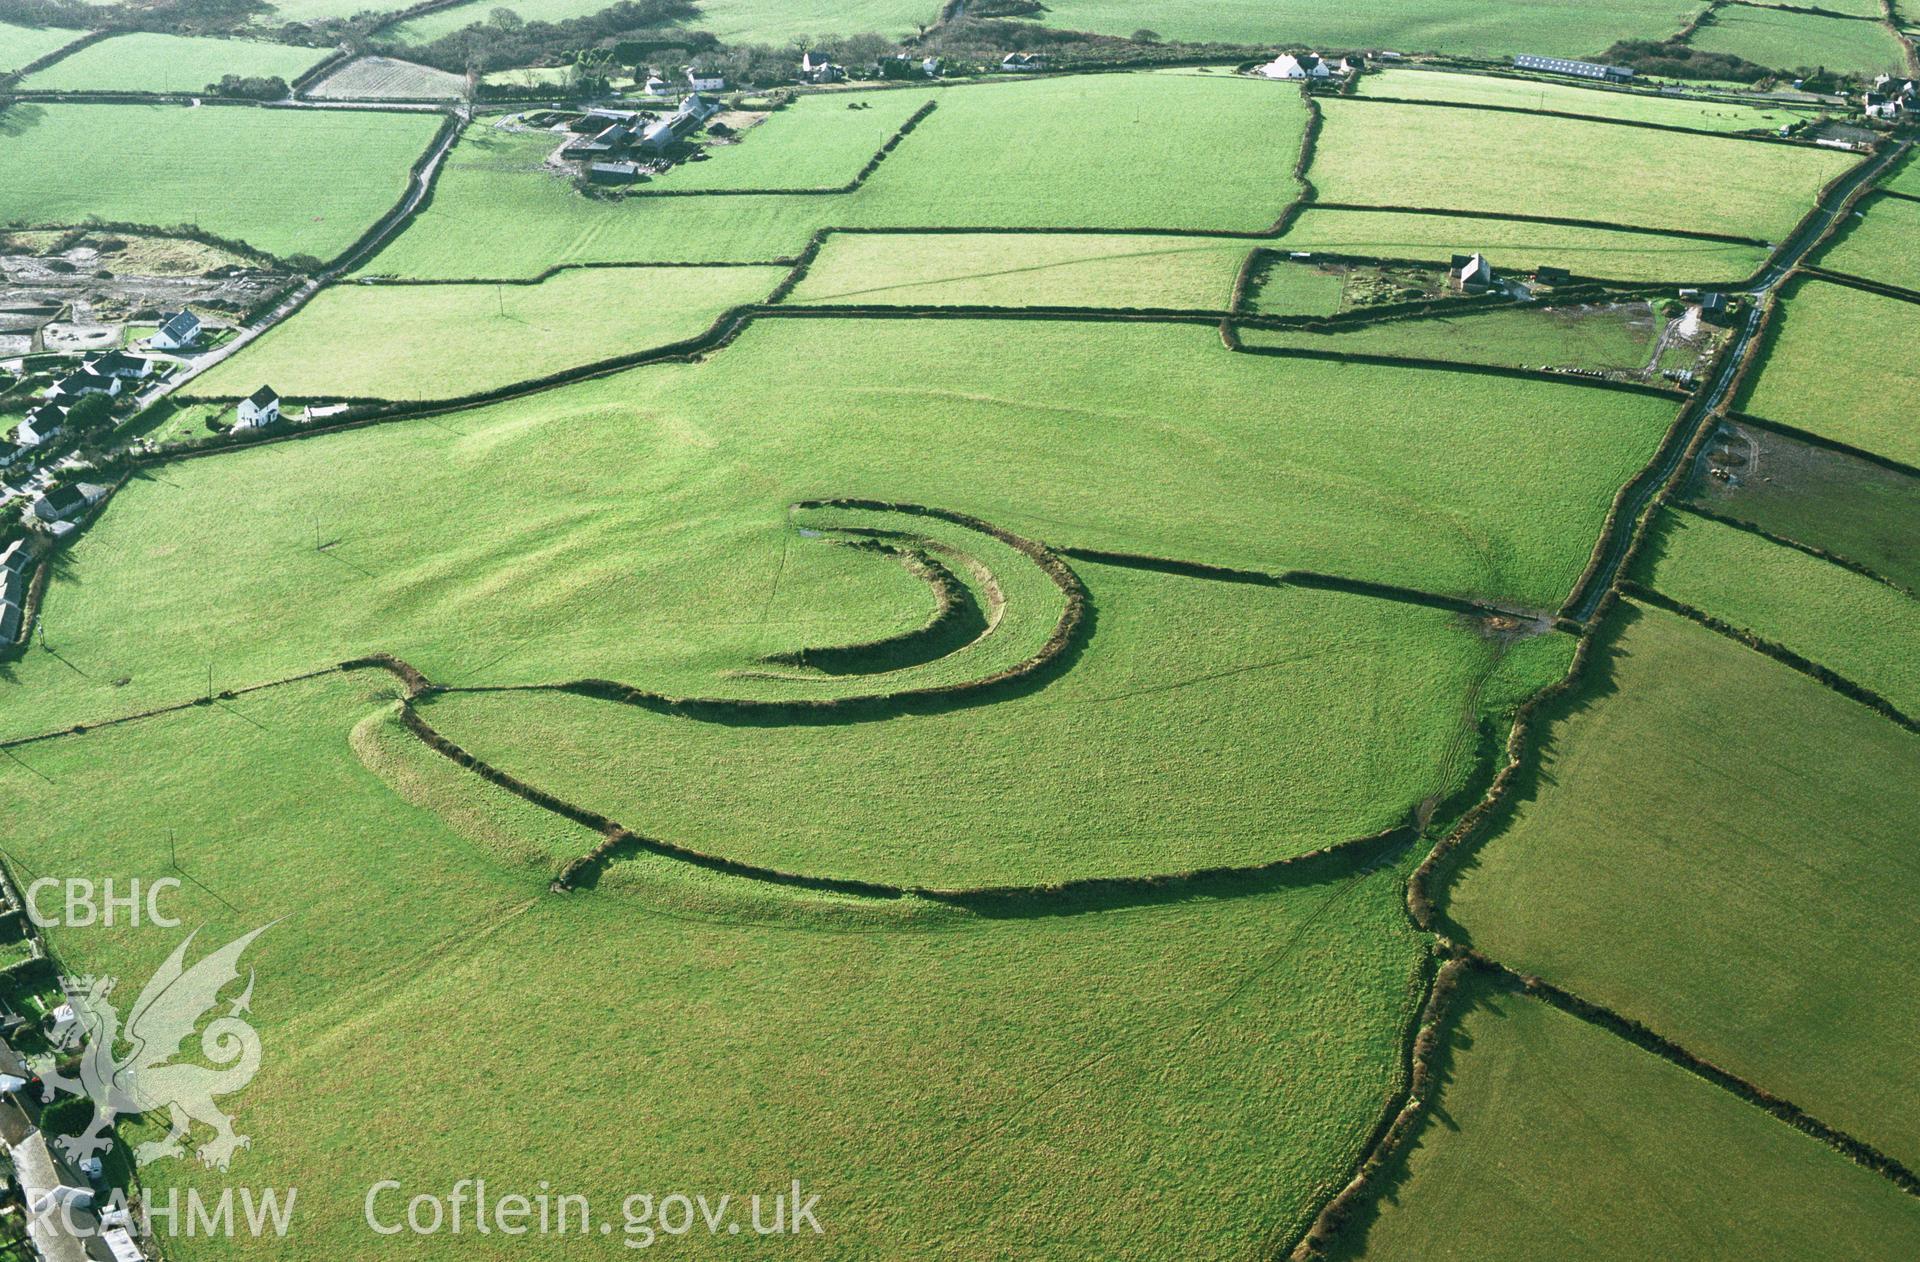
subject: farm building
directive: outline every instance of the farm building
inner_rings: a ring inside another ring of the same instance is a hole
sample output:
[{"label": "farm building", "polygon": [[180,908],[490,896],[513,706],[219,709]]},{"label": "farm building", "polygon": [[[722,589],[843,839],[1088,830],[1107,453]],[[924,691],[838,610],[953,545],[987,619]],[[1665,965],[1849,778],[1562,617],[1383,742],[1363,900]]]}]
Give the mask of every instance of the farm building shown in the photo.
[{"label": "farm building", "polygon": [[1469,255],[1454,255],[1450,267],[1450,275],[1458,289],[1464,292],[1484,292],[1498,284],[1498,278],[1490,264],[1482,254],[1477,252]]},{"label": "farm building", "polygon": [[997,68],[1003,72],[1031,72],[1044,70],[1047,66],[1043,54],[1016,52],[1007,54]]},{"label": "farm building", "polygon": [[1537,268],[1535,274],[1535,280],[1538,284],[1551,287],[1568,284],[1571,278],[1569,271],[1563,268],[1543,265]]},{"label": "farm building", "polygon": [[1310,53],[1292,54],[1282,53],[1256,71],[1262,77],[1279,80],[1322,80],[1332,77],[1333,71],[1329,64],[1315,54]]},{"label": "farm building", "polygon": [[844,68],[813,52],[809,51],[803,53],[798,74],[800,81],[811,84],[837,83],[845,80],[847,76]]},{"label": "farm building", "polygon": [[165,350],[178,350],[191,346],[198,338],[202,329],[201,321],[192,313],[183,310],[177,312],[163,313],[161,326],[148,340],[149,348]]},{"label": "farm building", "polygon": [[650,124],[640,136],[638,142],[639,147],[658,153],[685,139],[719,111],[719,107],[695,93],[687,98],[674,113],[667,118]]},{"label": "farm building", "polygon": [[657,74],[650,74],[645,83],[643,89],[644,93],[650,96],[658,96],[670,94],[671,85],[664,79]]},{"label": "farm building", "polygon": [[688,67],[686,74],[687,83],[693,92],[720,92],[726,90],[727,84],[725,77],[720,72],[693,67]]},{"label": "farm building", "polygon": [[1607,82],[1622,83],[1632,81],[1636,72],[1630,68],[1559,58],[1534,55],[1516,55],[1513,60],[1515,68]]},{"label": "farm building", "polygon": [[281,416],[280,397],[270,386],[263,385],[238,405],[235,429],[248,429],[264,427],[276,423]]},{"label": "farm building", "polygon": [[942,73],[944,64],[940,58],[931,56],[917,59],[903,52],[886,55],[877,60],[872,71],[873,77],[885,80],[906,80],[922,78],[938,78]]},{"label": "farm building", "polygon": [[612,185],[638,183],[643,177],[639,165],[630,161],[595,161],[588,166],[588,177],[591,183]]}]

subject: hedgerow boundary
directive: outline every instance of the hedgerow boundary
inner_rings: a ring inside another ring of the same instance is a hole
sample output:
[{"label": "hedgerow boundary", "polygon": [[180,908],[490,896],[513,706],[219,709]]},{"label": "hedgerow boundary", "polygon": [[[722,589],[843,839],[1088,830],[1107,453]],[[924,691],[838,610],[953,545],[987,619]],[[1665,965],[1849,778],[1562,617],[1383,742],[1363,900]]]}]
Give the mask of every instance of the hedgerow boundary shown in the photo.
[{"label": "hedgerow boundary", "polygon": [[1686,134],[1727,140],[1771,144],[1811,150],[1818,149],[1813,143],[1771,134],[1730,132],[1704,128],[1582,113],[1555,109],[1530,109],[1526,107],[1474,102],[1442,101],[1357,94],[1343,99],[1370,103],[1528,115],[1581,121],[1661,132]]},{"label": "hedgerow boundary", "polygon": [[1729,408],[1724,415],[1731,422],[1770,432],[1856,459],[1911,478],[1920,478],[1920,466],[1911,465],[1873,451],[1809,430],[1776,420]]},{"label": "hedgerow boundary", "polygon": [[12,71],[0,75],[0,89],[10,89],[21,80],[119,32],[108,29],[80,33],[76,39],[37,58]]},{"label": "hedgerow boundary", "polygon": [[1882,584],[1909,597],[1920,599],[1920,595],[1898,582],[1849,557],[1771,531],[1754,522],[1721,512],[1694,501],[1675,501],[1667,506],[1673,511],[1686,513],[1752,535],[1772,544],[1794,550]]},{"label": "hedgerow boundary", "polygon": [[[981,610],[968,587],[934,554],[930,541],[919,545],[890,541],[884,536],[898,533],[837,528],[836,533],[866,536],[829,542],[872,552],[895,561],[929,588],[936,604],[933,613],[918,627],[889,636],[854,643],[804,648],[767,655],[760,660],[768,664],[808,669],[838,677],[884,673],[928,663],[968,647],[993,630],[998,621]],[[998,583],[985,566],[976,564],[976,576],[990,592],[990,604],[998,595]]]}]

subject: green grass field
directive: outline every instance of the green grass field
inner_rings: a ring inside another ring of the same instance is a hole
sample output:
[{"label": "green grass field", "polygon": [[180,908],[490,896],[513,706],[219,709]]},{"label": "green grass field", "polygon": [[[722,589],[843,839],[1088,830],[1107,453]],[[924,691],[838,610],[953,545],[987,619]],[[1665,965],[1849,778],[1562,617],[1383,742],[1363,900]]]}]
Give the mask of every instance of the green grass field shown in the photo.
[{"label": "green grass field", "polygon": [[[875,32],[893,39],[909,34],[936,18],[938,5],[922,0],[861,0],[853,5],[844,0],[706,0],[691,27],[711,32],[729,44],[763,43],[782,48],[791,42],[808,43],[813,39]],[[600,0],[519,0],[504,7],[476,1],[416,17],[381,33],[411,43],[425,43],[475,23],[488,22],[494,9],[508,7],[526,21],[558,22],[595,13],[606,7]]]},{"label": "green grass field", "polygon": [[761,300],[785,274],[785,268],[705,267],[569,269],[535,285],[342,285],[324,290],[291,320],[187,386],[187,397],[244,397],[265,381],[286,396],[302,398],[353,397],[424,399],[456,397],[691,338],[703,332],[729,308]]},{"label": "green grass field", "polygon": [[1920,1127],[1903,1104],[1920,1080],[1920,1053],[1905,1035],[1920,1010],[1920,927],[1904,909],[1920,878],[1909,825],[1920,810],[1920,742],[1894,723],[1753,650],[1669,613],[1629,609],[1603,684],[1589,685],[1575,713],[1556,724],[1542,764],[1509,824],[1481,848],[1446,896],[1447,911],[1489,955],[1622,1013],[1906,1162],[1920,1154]]},{"label": "green grass field", "polygon": [[1793,651],[1886,698],[1905,713],[1920,714],[1920,606],[1913,597],[1832,563],[1768,541],[1749,532],[1689,514],[1668,513],[1653,561],[1643,569],[1643,578],[1662,593]]},{"label": "green grass field", "polygon": [[1909,353],[1920,330],[1920,306],[1828,283],[1804,282],[1788,290],[1760,371],[1741,391],[1740,408],[1757,416],[1785,423],[1912,465],[1920,465],[1920,433],[1912,424],[1908,402],[1920,386],[1920,369]]},{"label": "green grass field", "polygon": [[0,21],[0,73],[16,70],[83,37],[86,31],[53,27],[29,27]]},{"label": "green grass field", "polygon": [[[1323,201],[1491,212],[1514,209],[1514,192],[1524,187],[1529,212],[1644,227],[1704,230],[1771,240],[1782,239],[1811,207],[1818,189],[1859,161],[1852,154],[1765,144],[1733,138],[1656,132],[1605,123],[1428,106],[1323,100],[1326,121],[1308,174]],[[1499,153],[1500,175],[1494,179],[1480,163],[1451,161],[1449,154]]]},{"label": "green grass field", "polygon": [[1375,1221],[1335,1257],[1509,1262],[1664,1257],[1737,1262],[1756,1257],[1893,1257],[1920,1247],[1920,1212],[1910,1196],[1834,1151],[1731,1095],[1610,1033],[1533,999],[1469,982],[1465,1010],[1450,1023],[1446,1075],[1437,1104]]},{"label": "green grass field", "polygon": [[1871,20],[1847,20],[1806,13],[1734,4],[1720,8],[1707,23],[1696,29],[1688,43],[1703,52],[1732,54],[1761,65],[1791,71],[1821,67],[1848,74],[1907,73],[1903,47],[1873,12]]},{"label": "green grass field", "polygon": [[1734,102],[1665,97],[1642,91],[1603,90],[1563,81],[1388,68],[1361,77],[1357,90],[1364,96],[1484,105],[1588,115],[1724,132],[1769,131],[1812,116],[1808,112],[1780,107],[1764,107]]},{"label": "green grass field", "polygon": [[[1494,646],[1449,615],[1362,597],[1232,585],[1077,563],[1101,618],[1098,636],[1072,671],[1033,696],[941,714],[848,725],[771,728],[699,722],[567,695],[455,694],[424,711],[432,725],[480,758],[646,834],[740,861],[802,873],[947,889],[1254,865],[1392,828],[1424,799],[1452,792],[1466,768],[1446,765],[1467,708],[1479,704],[1495,715],[1565,672],[1566,643],[1531,644],[1497,670]],[[919,781],[913,793],[898,791],[902,775]]]},{"label": "green grass field", "polygon": [[1832,552],[1862,565],[1911,591],[1920,592],[1920,480],[1850,456],[1751,426],[1734,426],[1730,447],[1744,457],[1751,453],[1763,476],[1744,476],[1729,484],[1703,475],[1695,478],[1690,490],[1693,501],[1711,510],[1753,523],[1777,535]]},{"label": "green grass field", "polygon": [[[177,859],[200,879],[168,906],[201,933],[195,954],[276,919],[247,955],[263,1068],[235,1104],[252,1144],[223,1175],[190,1160],[147,1167],[149,1188],[189,1186],[212,1198],[232,1181],[301,1189],[287,1239],[174,1237],[168,1249],[195,1262],[260,1257],[316,1262],[366,1251],[366,1190],[385,1177],[422,1192],[483,1171],[492,1189],[579,1193],[620,1230],[622,1197],[639,1190],[772,1191],[797,1176],[814,1192],[835,1254],[976,1257],[1005,1238],[1007,1214],[1020,1217],[1022,1246],[1076,1257],[1185,1248],[1200,1239],[1237,1253],[1300,1223],[1343,1178],[1394,1082],[1419,949],[1405,925],[1392,869],[1226,900],[1166,904],[1103,915],[989,921],[933,907],[814,897],[632,859],[587,893],[550,895],[544,873],[592,840],[462,774],[382,719],[391,681],[367,674],[286,687],[182,714],[37,746],[1,767],[9,841],[34,868],[152,879],[167,870],[170,825]],[[69,965],[141,983],[184,934],[128,926],[60,932]],[[575,1257],[584,1241],[556,1235],[515,1242],[515,1256]],[[434,1256],[477,1256],[471,1233],[421,1241]],[[1145,1172],[1118,1156],[1148,1149],[1170,1158]],[[368,1131],[412,1137],[402,1146],[365,1142]],[[876,1009],[873,978],[886,977],[890,1002]]]},{"label": "green grass field", "polygon": [[[88,216],[160,226],[188,223],[283,257],[302,252],[324,258],[341,252],[401,198],[409,166],[430,144],[438,121],[434,115],[163,106],[17,103],[0,115],[0,156],[12,174],[0,188],[0,222],[74,224]],[[141,178],[122,179],[128,135],[142,137]]]},{"label": "green grass field", "polygon": [[[405,423],[172,465],[132,484],[73,549],[35,647],[14,669],[25,686],[1,696],[0,732],[38,731],[200,693],[213,655],[222,687],[271,678],[372,650],[395,651],[447,682],[533,682],[597,674],[674,692],[707,692],[720,672],[795,644],[783,602],[803,599],[816,550],[791,548],[785,506],[801,498],[846,495],[913,501],[967,512],[1050,541],[1272,570],[1300,568],[1554,608],[1575,582],[1615,493],[1651,456],[1675,411],[1662,399],[1448,372],[1285,361],[1224,351],[1214,327],[975,321],[764,320],[704,364],[656,366],[429,423]],[[1340,406],[1276,407],[1282,397],[1340,401]],[[249,634],[229,633],[236,610],[248,610]],[[237,548],[231,522],[254,523]]]},{"label": "green grass field", "polygon": [[1920,290],[1920,202],[1891,197],[1877,197],[1866,203],[1866,214],[1852,221],[1834,245],[1823,251],[1818,263],[1823,267],[1910,289]]},{"label": "green grass field", "polygon": [[970,233],[913,235],[841,233],[829,237],[789,301],[806,304],[829,304],[1158,307],[1225,310],[1236,275],[1251,246],[1244,242],[1156,236]]},{"label": "green grass field", "polygon": [[[588,200],[543,162],[561,141],[551,133],[472,126],[451,155],[430,207],[368,265],[366,272],[432,279],[525,277],[558,262],[760,262],[797,256],[821,227],[1064,227],[1265,230],[1298,192],[1292,173],[1306,119],[1298,97],[1265,84],[1211,76],[1115,74],[947,88],[938,94],[938,106],[854,194],[821,196],[633,197],[617,201]],[[801,187],[850,178],[893,129],[871,126],[908,113],[926,98],[914,90],[883,110],[834,112],[835,96],[775,118],[710,160],[663,177],[662,189],[681,179],[729,181],[728,164],[745,163],[742,183],[805,171]],[[1209,117],[1218,141],[1197,145],[1163,124],[1166,116]],[[1266,143],[1250,154],[1225,138],[1239,130],[1259,133]],[[832,138],[832,155],[809,152],[818,136]],[[1075,117],[1075,128],[1057,126],[1063,113]],[[1109,161],[1115,151],[1129,154],[1125,166]]]},{"label": "green grass field", "polygon": [[804,189],[841,187],[854,179],[878,149],[933,95],[908,91],[881,92],[807,95],[740,134],[740,144],[712,147],[706,162],[682,164],[652,186],[664,189]]},{"label": "green grass field", "polygon": [[1526,368],[1580,368],[1638,376],[1648,367],[1658,327],[1664,322],[1643,303],[1590,307],[1503,309],[1323,330],[1242,328],[1241,337],[1246,346],[1295,348],[1347,353],[1391,355]]},{"label": "green grass field", "polygon": [[189,37],[157,33],[136,32],[113,36],[60,60],[22,81],[22,88],[39,91],[93,91],[198,93],[227,74],[249,77],[278,77],[289,82],[328,55],[328,50],[250,40]]},{"label": "green grass field", "polygon": [[1396,0],[1388,6],[1356,6],[1331,0],[1175,0],[1153,4],[1145,0],[1052,0],[1044,18],[1052,26],[1124,36],[1146,27],[1167,38],[1260,45],[1304,43],[1341,47],[1390,48],[1405,52],[1439,51],[1496,57],[1522,52],[1578,57],[1594,56],[1621,38],[1660,39],[1675,33],[1700,6],[1682,0],[1535,0],[1522,6],[1496,6],[1452,0]]},{"label": "green grass field", "polygon": [[1742,279],[1757,272],[1767,253],[1757,246],[1696,240],[1652,234],[1464,217],[1387,212],[1308,209],[1297,217],[1275,248],[1423,261],[1447,261],[1454,253],[1483,251],[1497,267],[1525,271],[1542,264],[1562,266],[1579,275],[1629,283],[1659,280],[1711,283]]},{"label": "green grass field", "polygon": [[1901,163],[1892,176],[1884,181],[1885,186],[1893,190],[1911,196],[1920,197],[1920,160],[1911,155]]}]

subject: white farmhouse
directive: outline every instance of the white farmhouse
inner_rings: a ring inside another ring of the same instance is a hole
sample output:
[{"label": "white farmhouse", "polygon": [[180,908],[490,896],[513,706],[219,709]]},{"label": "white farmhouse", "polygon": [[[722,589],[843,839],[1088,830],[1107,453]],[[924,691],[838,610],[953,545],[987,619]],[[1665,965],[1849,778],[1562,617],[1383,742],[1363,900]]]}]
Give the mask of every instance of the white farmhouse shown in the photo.
[{"label": "white farmhouse", "polygon": [[182,311],[163,314],[161,327],[147,340],[151,348],[165,350],[178,350],[191,346],[198,338],[202,330],[202,323],[192,312]]},{"label": "white farmhouse", "polygon": [[277,423],[281,416],[281,397],[269,386],[264,385],[238,405],[235,429],[240,430],[259,428]]},{"label": "white farmhouse", "polygon": [[1322,80],[1332,77],[1332,70],[1321,58],[1312,53],[1290,54],[1279,54],[1272,62],[1258,68],[1256,73],[1266,78],[1280,80]]},{"label": "white farmhouse", "polygon": [[687,80],[693,92],[724,92],[727,86],[725,76],[716,71],[706,70],[695,67],[688,67],[686,74]]}]

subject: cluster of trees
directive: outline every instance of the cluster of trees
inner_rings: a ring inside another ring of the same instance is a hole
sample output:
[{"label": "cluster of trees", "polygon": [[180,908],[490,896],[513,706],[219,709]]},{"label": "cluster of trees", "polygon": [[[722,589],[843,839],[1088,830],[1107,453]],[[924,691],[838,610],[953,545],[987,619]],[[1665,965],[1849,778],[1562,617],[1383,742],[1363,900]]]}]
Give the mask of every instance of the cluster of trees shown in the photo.
[{"label": "cluster of trees", "polygon": [[1643,74],[1669,78],[1709,79],[1751,84],[1775,76],[1775,70],[1729,54],[1702,52],[1683,43],[1630,40],[1615,43],[1601,57],[1601,61],[1631,68]]},{"label": "cluster of trees", "polygon": [[210,96],[266,101],[284,100],[290,94],[290,87],[286,80],[277,76],[261,77],[246,77],[235,75],[225,75],[216,83],[207,84],[205,91]]},{"label": "cluster of trees", "polygon": [[595,14],[559,22],[525,21],[509,7],[494,8],[487,18],[424,45],[405,45],[371,36],[348,37],[356,49],[409,59],[455,73],[478,72],[574,59],[580,49],[633,47],[661,55],[672,49],[689,57],[715,49],[719,42],[708,33],[672,29],[698,14],[693,0],[623,0]]}]

